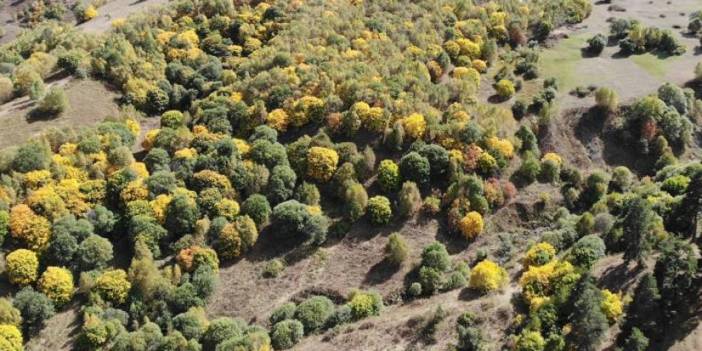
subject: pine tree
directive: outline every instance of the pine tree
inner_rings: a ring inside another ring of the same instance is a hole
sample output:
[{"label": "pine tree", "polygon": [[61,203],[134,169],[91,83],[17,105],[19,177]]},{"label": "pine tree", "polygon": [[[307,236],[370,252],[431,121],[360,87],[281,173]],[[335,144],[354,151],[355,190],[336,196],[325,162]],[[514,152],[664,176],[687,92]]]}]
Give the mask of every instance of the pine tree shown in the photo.
[{"label": "pine tree", "polygon": [[661,256],[657,260],[654,270],[655,275],[661,295],[661,301],[666,323],[674,323],[676,318],[681,314],[684,314],[689,307],[689,301],[687,297],[691,290],[697,270],[698,264],[696,256],[692,247],[689,243],[676,239],[672,239],[664,243]]},{"label": "pine tree", "polygon": [[653,215],[653,211],[644,199],[638,198],[631,202],[629,210],[624,218],[623,225],[625,247],[624,258],[627,263],[634,260],[640,265],[644,266],[644,261],[649,254],[651,250],[650,229]]},{"label": "pine tree", "polygon": [[601,291],[596,287],[593,276],[585,275],[578,283],[573,292],[571,297],[573,309],[569,318],[572,325],[572,331],[568,336],[572,349],[580,351],[593,351],[597,350],[603,336],[608,328],[607,318],[601,310],[602,296]]},{"label": "pine tree", "polygon": [[630,333],[634,328],[638,328],[642,332],[650,337],[654,337],[658,331],[658,327],[660,320],[660,311],[661,297],[657,285],[656,278],[650,274],[646,274],[640,280],[634,292],[632,303],[629,306],[625,323],[623,329],[625,335]]}]

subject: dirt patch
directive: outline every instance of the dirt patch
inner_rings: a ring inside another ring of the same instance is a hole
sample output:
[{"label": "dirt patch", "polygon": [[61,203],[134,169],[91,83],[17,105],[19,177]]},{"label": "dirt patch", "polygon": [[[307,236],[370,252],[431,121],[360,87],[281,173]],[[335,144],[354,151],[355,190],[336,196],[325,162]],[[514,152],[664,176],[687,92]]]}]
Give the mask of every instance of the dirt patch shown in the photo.
[{"label": "dirt patch", "polygon": [[70,105],[68,109],[58,117],[51,119],[34,119],[30,120],[26,117],[36,104],[27,97],[18,98],[0,106],[0,122],[3,126],[0,130],[0,148],[17,145],[31,138],[39,135],[48,128],[76,128],[89,127],[102,120],[108,115],[117,115],[118,111],[117,99],[119,95],[101,83],[90,79],[80,80],[65,78],[58,81],[52,82],[46,87],[60,86],[64,87]]},{"label": "dirt patch", "polygon": [[98,16],[87,22],[78,25],[77,28],[90,33],[101,33],[110,29],[112,20],[120,18],[125,18],[134,13],[139,12],[150,12],[152,7],[159,6],[168,3],[168,0],[145,0],[141,1],[137,0],[113,0],[98,8]]}]

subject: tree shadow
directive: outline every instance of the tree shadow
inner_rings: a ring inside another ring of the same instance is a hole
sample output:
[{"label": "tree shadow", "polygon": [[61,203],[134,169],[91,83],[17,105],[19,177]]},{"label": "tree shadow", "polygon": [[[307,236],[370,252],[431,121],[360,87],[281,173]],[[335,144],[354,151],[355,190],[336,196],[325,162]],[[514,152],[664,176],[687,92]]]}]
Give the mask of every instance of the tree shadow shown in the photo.
[{"label": "tree shadow", "polygon": [[468,287],[464,287],[459,293],[458,298],[461,301],[470,301],[478,299],[484,296],[482,293],[474,289]]},{"label": "tree shadow", "polygon": [[42,111],[37,108],[35,108],[28,112],[28,113],[26,117],[27,122],[31,124],[32,123],[42,121],[48,121],[53,120],[59,117],[61,113],[57,114],[47,113]]},{"label": "tree shadow", "polygon": [[639,274],[644,271],[644,267],[638,264],[630,269],[627,261],[615,266],[608,267],[602,274],[598,280],[598,286],[606,288],[612,291],[620,290],[625,291],[638,281]]},{"label": "tree shadow", "polygon": [[391,262],[386,258],[372,266],[370,270],[366,274],[363,281],[364,284],[373,285],[377,285],[385,282],[398,272],[400,271],[401,265],[398,265]]}]

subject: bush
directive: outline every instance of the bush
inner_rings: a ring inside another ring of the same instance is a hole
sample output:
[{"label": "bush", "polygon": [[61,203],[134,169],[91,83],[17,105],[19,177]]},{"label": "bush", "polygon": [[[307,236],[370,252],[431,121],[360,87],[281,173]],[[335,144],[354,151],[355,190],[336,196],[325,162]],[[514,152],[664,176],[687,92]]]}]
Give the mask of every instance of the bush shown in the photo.
[{"label": "bush", "polygon": [[435,269],[440,272],[443,272],[448,270],[450,266],[450,258],[445,246],[438,242],[433,242],[433,243],[425,247],[422,253],[422,257],[421,266],[427,267]]},{"label": "bush", "polygon": [[96,291],[103,299],[117,304],[121,304],[125,302],[131,288],[131,284],[127,278],[127,273],[121,269],[106,270],[96,279],[95,286]]},{"label": "bush", "polygon": [[296,320],[284,320],[274,325],[271,331],[271,338],[272,346],[277,350],[290,349],[300,341],[304,335],[302,323]]},{"label": "bush", "polygon": [[295,319],[301,322],[304,327],[305,334],[309,334],[322,328],[325,324],[327,320],[332,314],[334,310],[334,303],[325,296],[314,296],[304,301],[298,305],[295,311]]},{"label": "bush", "polygon": [[206,330],[208,322],[206,314],[204,309],[199,307],[193,307],[186,312],[176,315],[173,319],[173,326],[178,331],[187,339],[200,339]]},{"label": "bush", "polygon": [[367,292],[355,291],[351,296],[348,305],[350,307],[352,316],[356,321],[367,317],[379,315],[381,310],[383,307],[383,302],[381,297],[379,294],[372,292]]},{"label": "bush", "polygon": [[4,76],[0,75],[0,104],[8,101],[12,99],[14,95],[13,90],[13,85],[12,81],[8,78]]},{"label": "bush", "polygon": [[38,112],[48,114],[54,116],[59,115],[67,109],[69,105],[68,100],[65,94],[63,88],[51,88],[44,96],[41,100],[36,108]]},{"label": "bush", "polygon": [[386,193],[391,193],[399,189],[400,183],[400,178],[399,167],[394,161],[390,160],[383,160],[380,164],[378,170],[378,174],[377,179],[380,186],[382,190]]},{"label": "bush", "polygon": [[21,331],[17,327],[17,326],[5,324],[0,324],[0,349],[7,351],[24,351],[23,343],[23,339]]},{"label": "bush", "polygon": [[444,284],[444,278],[442,272],[436,269],[426,266],[422,266],[419,270],[419,282],[421,285],[421,291],[426,294],[431,295],[442,288]]},{"label": "bush", "polygon": [[471,271],[471,275],[469,284],[471,288],[486,292],[492,291],[501,288],[508,280],[508,276],[505,270],[497,264],[489,260],[483,260],[476,265]]},{"label": "bush", "polygon": [[16,172],[24,173],[37,170],[47,169],[51,161],[51,152],[48,147],[44,144],[36,142],[30,142],[20,146],[18,149],[12,162],[12,167]]},{"label": "bush", "polygon": [[242,326],[243,322],[230,318],[222,317],[211,321],[201,339],[204,350],[215,350],[216,346],[230,337],[239,336],[242,334]]},{"label": "bush", "polygon": [[617,110],[619,105],[618,97],[617,93],[613,90],[605,87],[600,87],[595,93],[595,97],[597,106],[603,109],[608,112],[613,112]]},{"label": "bush", "polygon": [[408,255],[409,248],[407,243],[400,233],[395,232],[388,237],[388,241],[385,247],[386,259],[389,263],[396,265],[402,264],[406,259]]},{"label": "bush", "polygon": [[363,185],[357,182],[353,182],[347,186],[344,195],[346,215],[350,222],[354,222],[361,218],[366,212],[368,201],[368,195]]},{"label": "bush", "polygon": [[7,298],[0,298],[0,324],[8,325],[21,326],[22,320],[21,316],[20,311],[13,306],[11,301]]},{"label": "bush", "polygon": [[555,258],[556,253],[556,249],[550,244],[546,242],[541,242],[529,248],[526,253],[524,258],[523,265],[527,268],[532,265],[536,266],[540,266],[546,264]]},{"label": "bush", "polygon": [[389,223],[392,217],[392,212],[390,202],[386,197],[382,196],[375,196],[370,198],[368,202],[367,210],[370,216],[371,222],[375,224],[381,225]]},{"label": "bush", "polygon": [[597,34],[588,40],[588,44],[587,51],[591,54],[599,56],[602,52],[607,43],[607,39],[604,35],[600,34]]},{"label": "bush", "polygon": [[620,294],[615,294],[607,289],[602,289],[602,302],[601,307],[603,312],[610,322],[615,322],[622,315],[623,311],[623,305]]},{"label": "bush", "polygon": [[515,350],[518,351],[540,351],[544,350],[546,343],[544,339],[541,334],[537,331],[528,330],[524,330],[517,339]]},{"label": "bush", "polygon": [[574,244],[569,256],[572,263],[577,266],[587,269],[591,268],[596,261],[605,256],[605,245],[603,241],[599,236],[593,234],[591,235],[587,235],[583,237]]},{"label": "bush", "polygon": [[468,213],[460,220],[459,225],[460,230],[464,237],[468,240],[472,240],[482,233],[484,225],[483,219],[481,214],[474,211]]},{"label": "bush", "polygon": [[61,305],[67,303],[72,299],[74,291],[73,276],[71,272],[65,268],[55,267],[48,267],[41,277],[38,283],[38,289],[53,301],[57,305]]},{"label": "bush", "polygon": [[424,184],[429,181],[430,171],[430,165],[428,159],[415,152],[411,152],[401,157],[399,168],[403,180],[407,181],[411,181],[417,184]]},{"label": "bush", "polygon": [[320,192],[316,185],[311,183],[304,182],[296,188],[294,199],[304,204],[312,206],[319,206],[321,198]]},{"label": "bush", "polygon": [[296,306],[293,302],[289,302],[275,309],[271,314],[269,318],[270,325],[274,325],[282,321],[289,319],[293,319],[296,310]]},{"label": "bush", "polygon": [[22,286],[31,284],[37,279],[39,262],[36,253],[32,251],[24,249],[19,249],[9,253],[6,257],[6,269],[10,283]]},{"label": "bush", "polygon": [[16,309],[19,310],[23,321],[23,325],[28,329],[33,331],[41,329],[43,326],[45,321],[54,316],[55,312],[53,303],[47,296],[34,290],[30,287],[26,287],[18,292],[13,299],[13,304]]},{"label": "bush", "polygon": [[506,79],[502,79],[495,84],[495,88],[497,95],[501,98],[506,100],[510,98],[515,94],[516,90],[513,82]]}]

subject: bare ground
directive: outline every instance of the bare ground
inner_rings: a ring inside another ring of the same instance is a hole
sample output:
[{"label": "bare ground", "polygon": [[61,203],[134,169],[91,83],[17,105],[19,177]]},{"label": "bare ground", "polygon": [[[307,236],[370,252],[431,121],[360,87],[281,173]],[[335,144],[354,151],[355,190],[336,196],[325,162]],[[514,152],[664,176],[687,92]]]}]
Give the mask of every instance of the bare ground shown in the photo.
[{"label": "bare ground", "polygon": [[118,114],[118,106],[116,101],[118,94],[110,90],[102,83],[90,79],[80,80],[66,78],[47,84],[47,88],[54,86],[63,86],[69,102],[69,108],[63,113],[57,117],[44,119],[40,118],[29,118],[29,114],[36,104],[26,96],[15,99],[5,104],[0,106],[0,148],[17,145],[26,140],[39,135],[48,128],[76,128],[89,127],[108,116]]}]

